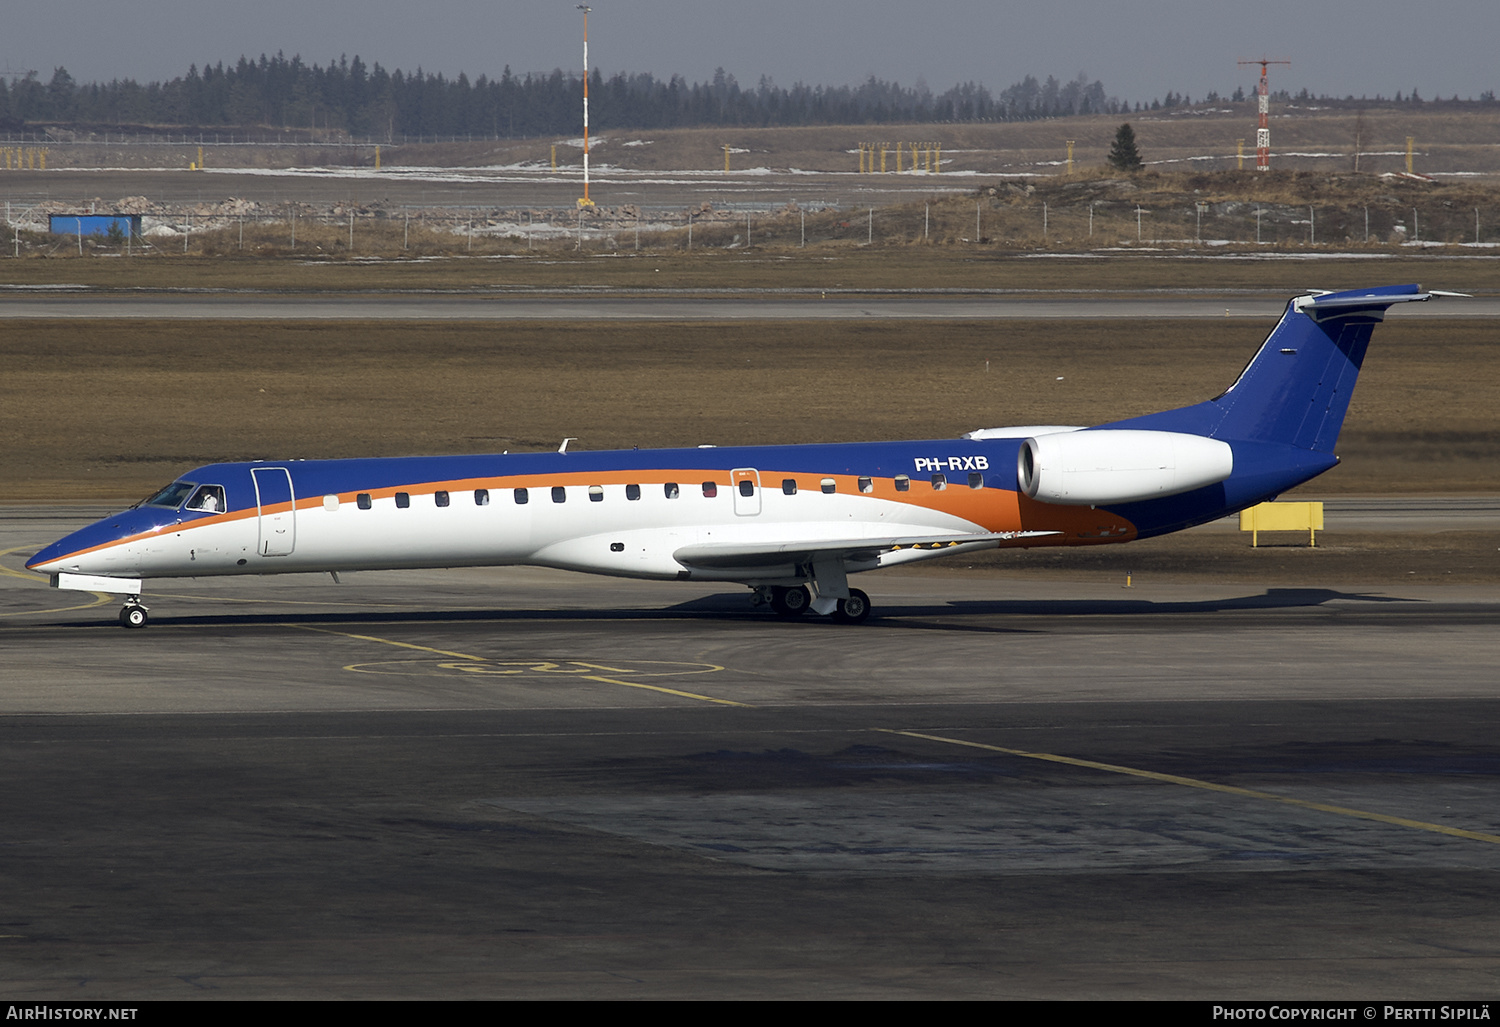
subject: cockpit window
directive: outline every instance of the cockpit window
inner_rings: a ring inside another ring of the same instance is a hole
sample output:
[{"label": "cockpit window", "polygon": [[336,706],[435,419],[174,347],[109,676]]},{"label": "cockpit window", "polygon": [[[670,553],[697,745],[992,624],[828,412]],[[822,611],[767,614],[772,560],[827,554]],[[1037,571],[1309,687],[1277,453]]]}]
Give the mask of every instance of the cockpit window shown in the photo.
[{"label": "cockpit window", "polygon": [[194,483],[178,481],[171,484],[161,490],[156,494],[144,501],[142,505],[175,508],[179,507],[195,487]]},{"label": "cockpit window", "polygon": [[218,485],[201,485],[193,494],[186,506],[186,510],[209,513],[216,513],[226,510],[224,491],[223,487]]}]

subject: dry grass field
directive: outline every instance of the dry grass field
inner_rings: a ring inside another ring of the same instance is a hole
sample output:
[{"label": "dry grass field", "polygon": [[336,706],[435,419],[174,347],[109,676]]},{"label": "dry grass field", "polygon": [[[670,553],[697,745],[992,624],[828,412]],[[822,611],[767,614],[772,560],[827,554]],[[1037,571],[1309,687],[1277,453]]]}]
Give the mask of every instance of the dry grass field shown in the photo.
[{"label": "dry grass field", "polygon": [[[652,292],[678,290],[794,290],[852,293],[898,290],[1005,291],[1020,294],[1130,294],[1166,290],[1225,296],[1254,292],[1282,298],[1312,287],[1337,289],[1406,282],[1482,295],[1500,293],[1500,258],[1405,251],[1387,255],[1325,256],[1314,261],[1225,254],[1157,253],[1098,256],[1006,251],[987,247],[919,246],[868,247],[850,245],[819,248],[716,249],[538,253],[520,258],[465,256],[354,260],[315,254],[268,257],[234,251],[215,258],[169,254],[141,257],[0,260],[0,287],[38,288],[71,285],[102,291],[253,290],[291,293],[441,291],[470,292]],[[968,200],[963,215],[973,218],[973,200]]]},{"label": "dry grass field", "polygon": [[[553,449],[565,435],[590,449],[950,437],[976,427],[1032,423],[1100,423],[1217,395],[1234,378],[1272,323],[1180,321],[923,322],[671,324],[513,323],[23,322],[0,335],[0,435],[0,502],[133,500],[197,463],[256,458],[306,458]],[[1318,493],[1500,491],[1500,438],[1494,430],[1500,390],[1495,323],[1407,321],[1382,327],[1360,383],[1340,450],[1347,463],[1317,481]]]}]

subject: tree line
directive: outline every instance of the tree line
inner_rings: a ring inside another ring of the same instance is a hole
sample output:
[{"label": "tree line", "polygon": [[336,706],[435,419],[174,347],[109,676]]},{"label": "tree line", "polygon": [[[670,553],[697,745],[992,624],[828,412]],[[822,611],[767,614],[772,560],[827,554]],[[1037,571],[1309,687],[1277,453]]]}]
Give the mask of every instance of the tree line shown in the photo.
[{"label": "tree line", "polygon": [[[143,85],[132,80],[81,84],[60,67],[46,83],[33,73],[10,84],[0,77],[0,128],[52,123],[101,126],[234,126],[333,131],[371,139],[453,135],[532,137],[575,131],[579,122],[584,83],[577,73],[513,74],[508,66],[498,78],[393,70],[343,57],[322,66],[279,54],[191,68],[185,76]],[[972,81],[935,94],[922,82],[911,88],[872,77],[859,86],[779,86],[764,76],[754,88],[743,87],[721,67],[708,82],[690,83],[680,76],[617,73],[607,78],[594,69],[589,84],[591,122],[599,129],[1004,121],[1127,112],[1129,105],[1106,95],[1103,85],[1082,74],[1066,82],[1028,76],[996,94]]]}]

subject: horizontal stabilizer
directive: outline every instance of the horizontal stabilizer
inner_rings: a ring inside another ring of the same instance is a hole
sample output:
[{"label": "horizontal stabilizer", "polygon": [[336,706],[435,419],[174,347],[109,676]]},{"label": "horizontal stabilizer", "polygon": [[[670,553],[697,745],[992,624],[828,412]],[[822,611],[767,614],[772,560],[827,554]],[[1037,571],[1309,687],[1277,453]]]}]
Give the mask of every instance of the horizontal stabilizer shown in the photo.
[{"label": "horizontal stabilizer", "polygon": [[1331,316],[1343,317],[1360,312],[1368,312],[1378,320],[1389,306],[1404,302],[1425,302],[1436,296],[1464,295],[1429,291],[1423,292],[1415,285],[1306,295],[1292,300],[1292,309],[1308,315],[1315,321],[1322,321]]},{"label": "horizontal stabilizer", "polygon": [[1012,532],[960,534],[753,543],[695,544],[677,550],[673,557],[687,568],[712,569],[783,565],[810,561],[815,555],[838,554],[847,559],[867,561],[885,553],[907,550],[939,550],[979,544],[997,546],[1023,539],[1059,534],[1054,531],[1020,531]]}]

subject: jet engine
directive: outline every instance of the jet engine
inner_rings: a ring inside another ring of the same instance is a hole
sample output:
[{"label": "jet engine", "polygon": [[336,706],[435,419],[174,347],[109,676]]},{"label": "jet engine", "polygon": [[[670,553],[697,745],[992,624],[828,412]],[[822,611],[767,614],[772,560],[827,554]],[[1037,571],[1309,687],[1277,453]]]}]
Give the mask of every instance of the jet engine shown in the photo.
[{"label": "jet engine", "polygon": [[1100,506],[1141,501],[1183,493],[1225,480],[1233,470],[1232,447],[1219,440],[1189,434],[1148,430],[1104,429],[1040,435],[1025,439],[1018,457],[1018,482],[1022,492],[1034,499],[1053,504]]}]

